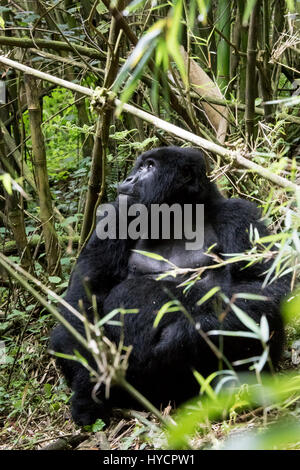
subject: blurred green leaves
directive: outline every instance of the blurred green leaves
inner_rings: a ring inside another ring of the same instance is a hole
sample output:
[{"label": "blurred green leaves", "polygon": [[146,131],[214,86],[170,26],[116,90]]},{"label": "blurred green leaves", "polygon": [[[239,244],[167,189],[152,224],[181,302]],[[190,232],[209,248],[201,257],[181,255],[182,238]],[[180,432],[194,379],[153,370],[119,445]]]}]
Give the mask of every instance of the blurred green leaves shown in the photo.
[{"label": "blurred green leaves", "polygon": [[[285,405],[288,400],[291,404],[295,399],[300,399],[300,375],[291,374],[289,375],[272,377],[268,375],[263,376],[260,384],[253,382],[253,377],[243,376],[239,387],[230,387],[217,394],[205,383],[206,396],[192,400],[179,409],[175,418],[175,425],[169,425],[167,432],[168,436],[168,448],[173,449],[189,448],[189,441],[202,426],[215,421],[228,419],[231,413],[237,410],[241,411],[261,407],[270,409],[275,409]],[[292,420],[288,425],[283,420],[277,423],[257,438],[256,434],[250,433],[241,441],[237,438],[228,441],[228,447],[238,449],[269,449],[284,448],[288,444],[300,442],[300,423]],[[223,448],[227,448],[226,440]]]},{"label": "blurred green leaves", "polygon": [[[180,50],[180,43],[183,15],[183,0],[174,0],[173,4],[167,17],[159,20],[151,26],[138,42],[136,46],[122,67],[112,87],[112,91],[116,93],[123,87],[120,99],[122,103],[128,102],[136,89],[146,66],[153,55],[154,60],[151,64],[152,82],[151,98],[155,108],[157,106],[158,96],[158,83],[161,75],[166,73],[169,68],[169,60],[173,60],[179,71],[183,82],[187,85],[187,77],[183,59]],[[134,1],[126,8],[125,12],[129,12],[135,9],[144,2]],[[161,77],[165,86],[166,82],[166,77]],[[206,11],[202,0],[201,8]],[[120,112],[119,108],[116,112]]]},{"label": "blurred green leaves", "polygon": [[283,315],[286,322],[293,322],[300,319],[300,288],[289,295],[283,305],[282,310]]},{"label": "blurred green leaves", "polygon": [[138,84],[139,79],[157,44],[160,33],[161,34],[167,20],[160,20],[151,27],[146,34],[142,37],[133,51],[121,69],[112,88],[113,92],[117,93],[123,83],[126,83],[120,98],[122,102],[126,102],[130,99]]}]

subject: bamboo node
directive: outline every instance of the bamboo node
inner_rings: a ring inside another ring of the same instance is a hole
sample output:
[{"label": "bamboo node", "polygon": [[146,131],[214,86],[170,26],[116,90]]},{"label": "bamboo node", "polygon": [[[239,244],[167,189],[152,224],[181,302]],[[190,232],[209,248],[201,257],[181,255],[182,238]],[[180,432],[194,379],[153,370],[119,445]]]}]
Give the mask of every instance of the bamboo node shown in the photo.
[{"label": "bamboo node", "polygon": [[97,112],[102,113],[109,107],[115,106],[113,104],[113,100],[114,100],[116,95],[112,92],[105,88],[100,87],[96,87],[91,98],[91,108],[97,110]]}]

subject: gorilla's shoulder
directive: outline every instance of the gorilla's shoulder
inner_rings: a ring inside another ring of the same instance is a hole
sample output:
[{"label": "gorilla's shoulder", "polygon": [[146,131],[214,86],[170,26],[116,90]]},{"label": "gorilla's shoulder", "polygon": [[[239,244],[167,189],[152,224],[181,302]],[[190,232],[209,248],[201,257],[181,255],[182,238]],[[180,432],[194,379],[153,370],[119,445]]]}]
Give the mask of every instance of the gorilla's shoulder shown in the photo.
[{"label": "gorilla's shoulder", "polygon": [[261,218],[261,211],[259,207],[254,203],[244,199],[236,198],[231,198],[229,199],[222,199],[218,205],[218,210],[217,212],[219,217],[227,219],[236,220],[239,216],[243,219],[257,220]]},{"label": "gorilla's shoulder", "polygon": [[223,238],[225,234],[230,237],[235,237],[244,232],[249,230],[250,224],[257,228],[262,235],[266,234],[267,229],[265,223],[262,219],[261,209],[254,203],[240,198],[231,198],[229,199],[224,199],[218,203],[215,211],[210,211],[210,219],[213,225],[222,238]]}]

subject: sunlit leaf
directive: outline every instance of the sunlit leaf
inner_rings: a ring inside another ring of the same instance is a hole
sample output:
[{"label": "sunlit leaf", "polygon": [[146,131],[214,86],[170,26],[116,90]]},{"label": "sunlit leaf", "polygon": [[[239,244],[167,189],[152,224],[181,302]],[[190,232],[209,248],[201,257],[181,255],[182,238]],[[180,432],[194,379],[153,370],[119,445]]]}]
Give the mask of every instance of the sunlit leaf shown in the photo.
[{"label": "sunlit leaf", "polygon": [[231,385],[234,381],[235,383],[237,382],[237,378],[235,374],[231,374],[231,375],[223,377],[217,384],[217,385],[214,391],[215,391],[215,394],[219,394],[222,390],[225,384],[231,383]]},{"label": "sunlit leaf", "polygon": [[140,7],[145,4],[147,0],[133,0],[123,11],[123,16],[129,16],[127,15],[135,11]]},{"label": "sunlit leaf", "polygon": [[[266,347],[263,353],[260,357],[258,362],[252,366],[252,368],[260,372],[262,371],[268,359],[269,355],[269,347]],[[250,369],[251,370],[251,366]]]},{"label": "sunlit leaf", "polygon": [[207,14],[209,7],[210,1],[208,0],[197,0],[198,7],[200,14],[198,19],[204,24],[206,24],[207,20]]},{"label": "sunlit leaf", "polygon": [[60,283],[61,282],[61,278],[57,276],[49,276],[49,278],[48,278],[51,283],[56,284]]},{"label": "sunlit leaf", "polygon": [[165,314],[169,312],[173,312],[180,311],[181,309],[181,307],[178,301],[171,300],[163,305],[158,312],[155,318],[153,325],[154,328],[156,328],[161,320]]},{"label": "sunlit leaf", "polygon": [[180,51],[180,42],[179,44],[181,27],[182,15],[182,0],[177,0],[176,4],[172,12],[172,16],[168,17],[167,22],[167,26],[166,39],[168,51],[171,56],[175,62],[180,72],[183,81],[187,84],[187,76],[185,68],[184,61],[182,55]]},{"label": "sunlit leaf", "polygon": [[235,304],[231,304],[231,307],[234,312],[241,322],[242,323],[249,329],[260,337],[260,329],[253,319],[237,306]]},{"label": "sunlit leaf", "polygon": [[[139,41],[131,54],[122,67],[113,85],[112,90],[114,93],[118,92],[119,88],[129,75],[134,69],[147,52],[149,48],[153,50],[156,43],[155,39],[160,35],[165,25],[166,20],[164,19],[155,23]],[[149,60],[150,55],[148,52],[147,57]],[[145,66],[145,59],[143,62]]]},{"label": "sunlit leaf", "polygon": [[132,251],[155,260],[166,262],[170,264],[172,264],[169,261],[162,256],[158,254],[146,251],[141,250],[137,250],[133,249]]},{"label": "sunlit leaf", "polygon": [[8,194],[11,195],[12,193],[12,180],[9,174],[8,173],[4,173],[1,177],[3,184],[4,187]]},{"label": "sunlit leaf", "polygon": [[96,326],[100,327],[107,323],[112,324],[111,320],[117,315],[120,314],[136,314],[140,311],[137,309],[119,309],[119,308],[113,310],[100,319],[99,322],[97,322]]},{"label": "sunlit leaf", "polygon": [[293,0],[286,0],[286,3],[288,7],[288,9],[290,12],[294,12],[295,10],[295,1]]},{"label": "sunlit leaf", "polygon": [[193,372],[194,376],[201,387],[200,390],[201,395],[206,394],[212,399],[214,400],[216,397],[216,395],[213,390],[210,384],[211,380],[216,376],[215,374],[211,374],[208,378],[205,379],[198,371],[194,370]]},{"label": "sunlit leaf", "polygon": [[269,333],[270,333],[269,329],[269,325],[267,319],[265,315],[262,315],[260,322],[261,339],[262,339],[266,344],[269,339]]},{"label": "sunlit leaf", "polygon": [[296,290],[290,294],[287,298],[283,304],[282,311],[284,317],[287,322],[293,322],[297,320],[299,321],[300,319],[300,290]]},{"label": "sunlit leaf", "polygon": [[122,102],[127,102],[130,98],[134,92],[137,87],[140,78],[143,72],[144,68],[152,54],[152,53],[156,46],[156,42],[154,39],[151,44],[148,47],[147,51],[146,51],[136,67],[133,73],[132,72],[132,76],[126,84],[125,88],[120,97]]},{"label": "sunlit leaf", "polygon": [[236,331],[218,330],[211,330],[207,332],[207,335],[220,335],[224,336],[241,337],[246,337],[253,338],[257,339],[257,334],[249,332],[241,331]]},{"label": "sunlit leaf", "polygon": [[257,300],[266,301],[270,299],[268,297],[257,294],[247,293],[238,293],[234,295],[237,298],[241,298],[249,300]]},{"label": "sunlit leaf", "polygon": [[218,285],[210,290],[198,301],[197,300],[197,305],[199,306],[206,302],[206,301],[212,297],[219,291],[220,291],[220,287]]}]

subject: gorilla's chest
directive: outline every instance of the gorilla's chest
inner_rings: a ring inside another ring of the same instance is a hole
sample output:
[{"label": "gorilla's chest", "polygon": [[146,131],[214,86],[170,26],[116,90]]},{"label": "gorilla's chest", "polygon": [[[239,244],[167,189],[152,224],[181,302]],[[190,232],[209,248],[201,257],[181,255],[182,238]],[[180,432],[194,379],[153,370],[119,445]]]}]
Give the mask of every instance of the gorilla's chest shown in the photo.
[{"label": "gorilla's chest", "polygon": [[186,239],[176,240],[138,240],[133,250],[148,252],[145,254],[139,253],[133,251],[129,258],[128,267],[128,277],[145,276],[149,277],[156,276],[165,272],[173,269],[174,265],[179,268],[195,268],[209,265],[213,263],[212,257],[207,255],[208,249],[214,245],[212,252],[218,251],[218,241],[214,229],[209,223],[205,228],[204,235],[204,241],[202,249],[194,250],[186,250]]}]

